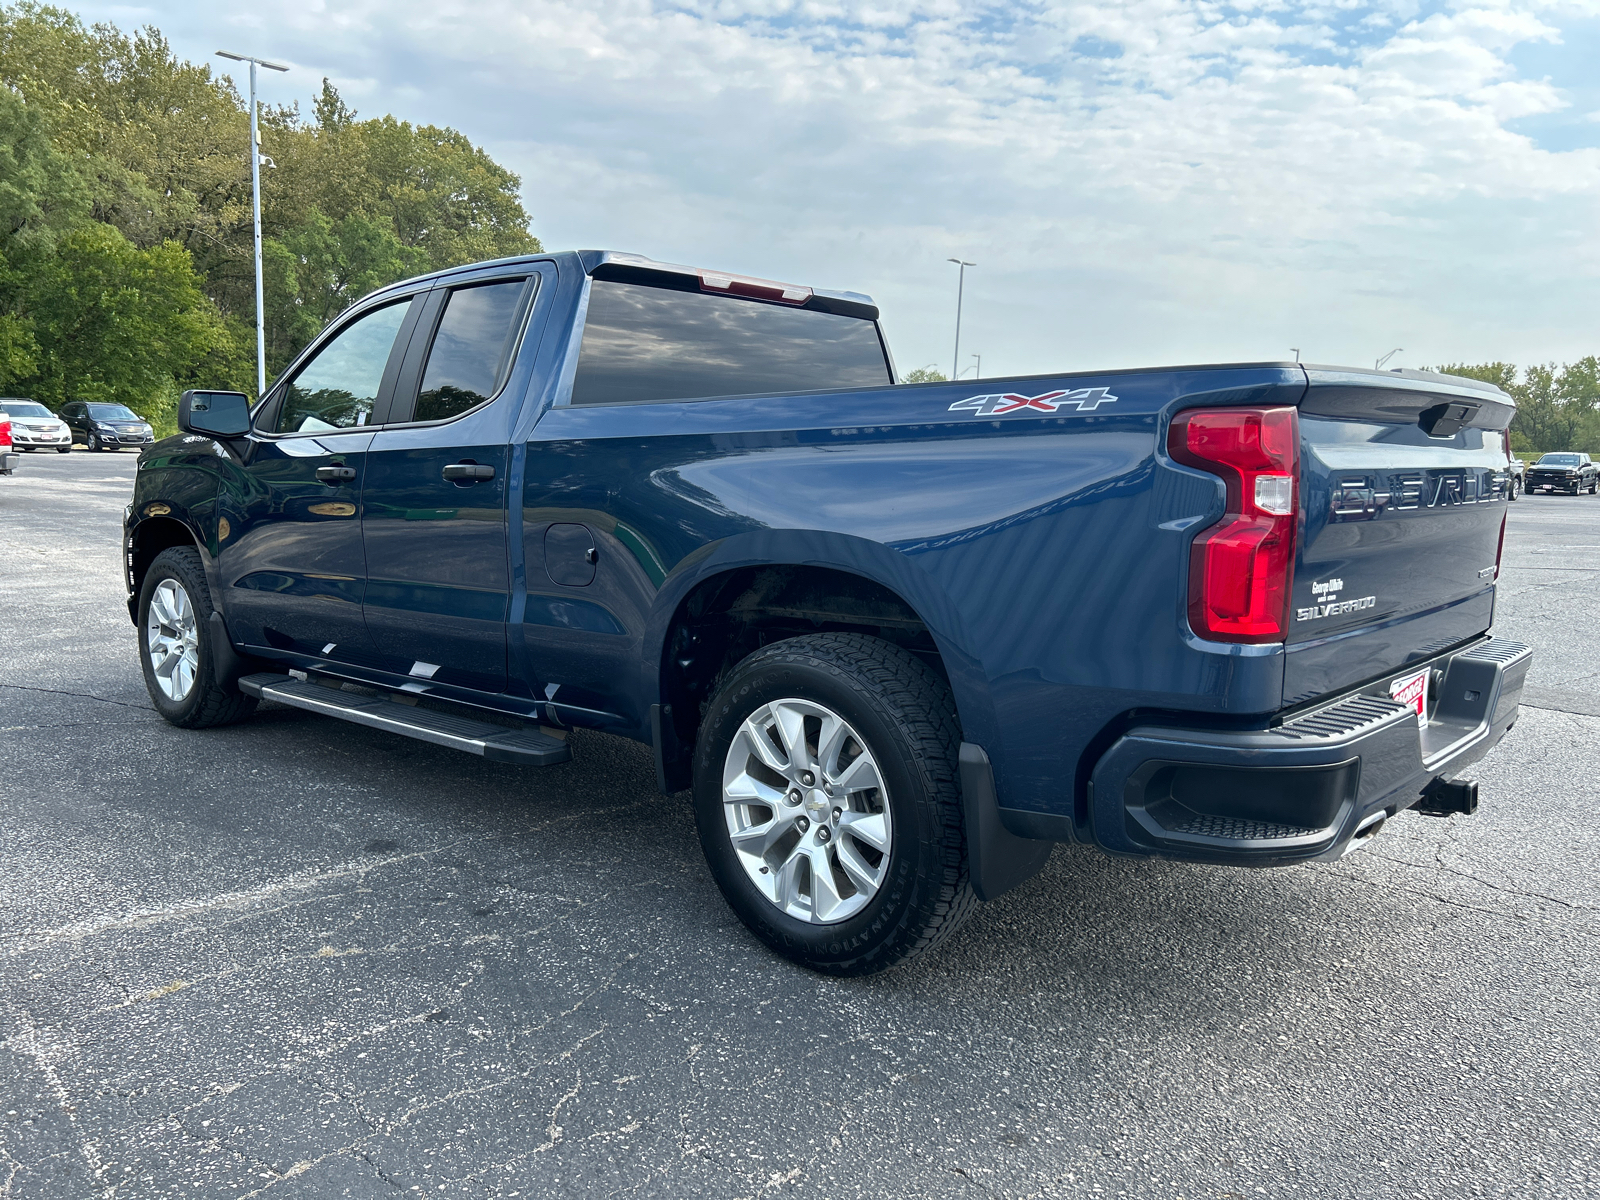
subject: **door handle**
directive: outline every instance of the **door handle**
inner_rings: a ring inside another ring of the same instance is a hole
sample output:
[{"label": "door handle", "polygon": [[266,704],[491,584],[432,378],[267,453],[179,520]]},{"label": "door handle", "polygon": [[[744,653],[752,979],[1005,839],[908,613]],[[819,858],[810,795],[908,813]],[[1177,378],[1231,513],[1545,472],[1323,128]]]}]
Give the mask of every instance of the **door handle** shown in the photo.
[{"label": "door handle", "polygon": [[355,469],[340,465],[319,466],[314,474],[319,481],[332,485],[355,480],[357,473]]},{"label": "door handle", "polygon": [[442,473],[444,480],[460,483],[492,480],[495,476],[495,468],[491,465],[464,462],[444,466]]}]

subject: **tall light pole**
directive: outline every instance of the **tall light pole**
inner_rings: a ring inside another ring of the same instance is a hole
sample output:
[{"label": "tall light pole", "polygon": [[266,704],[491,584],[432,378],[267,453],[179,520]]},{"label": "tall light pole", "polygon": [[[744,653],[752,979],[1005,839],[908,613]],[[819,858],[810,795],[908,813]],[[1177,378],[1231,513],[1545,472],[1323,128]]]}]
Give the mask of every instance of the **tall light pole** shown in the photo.
[{"label": "tall light pole", "polygon": [[1301,350],[1297,347],[1291,347],[1290,349],[1295,353],[1295,362],[1300,363]]},{"label": "tall light pole", "polygon": [[218,50],[217,55],[231,60],[250,63],[250,155],[254,226],[254,266],[257,354],[258,400],[265,390],[264,306],[260,188],[259,171],[261,161],[257,114],[257,65],[285,73],[289,67],[250,56]]},{"label": "tall light pole", "polygon": [[950,258],[946,260],[957,264],[959,269],[958,282],[958,300],[955,330],[955,340],[951,380],[958,378],[959,355],[959,343],[963,293],[964,289],[964,271],[966,266],[975,266],[975,263],[955,258]]},{"label": "tall light pole", "polygon": [[975,379],[981,379],[981,354],[970,354],[969,356],[977,360],[973,368],[975,373]]},{"label": "tall light pole", "polygon": [[1403,348],[1396,348],[1378,358],[1375,362],[1375,370],[1381,370],[1388,361],[1396,354],[1403,352]]}]

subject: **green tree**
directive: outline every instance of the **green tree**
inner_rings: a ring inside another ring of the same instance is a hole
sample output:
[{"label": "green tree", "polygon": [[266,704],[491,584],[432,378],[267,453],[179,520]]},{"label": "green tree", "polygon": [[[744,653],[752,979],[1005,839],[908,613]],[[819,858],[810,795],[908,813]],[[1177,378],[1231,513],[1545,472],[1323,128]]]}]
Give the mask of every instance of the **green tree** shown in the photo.
[{"label": "green tree", "polygon": [[41,265],[33,280],[29,298],[34,335],[38,346],[38,366],[32,389],[35,397],[55,407],[72,398],[120,402],[147,416],[155,416],[175,385],[208,356],[226,350],[227,332],[214,308],[206,300],[187,251],[174,241],[142,251],[105,223],[87,223],[60,236],[55,253]]},{"label": "green tree", "polygon": [[940,382],[949,381],[947,377],[931,364],[914,369],[902,376],[901,382],[905,384],[912,384],[930,382]]},{"label": "green tree", "polygon": [[425,251],[401,244],[388,220],[354,213],[334,222],[314,208],[306,222],[263,244],[269,368],[276,374],[330,321],[361,296],[398,279],[423,272],[428,267]]},{"label": "green tree", "polygon": [[1448,364],[1438,368],[1439,372],[1492,382],[1514,398],[1518,407],[1511,426],[1513,447],[1518,451],[1600,450],[1600,358],[1590,356],[1568,365],[1536,364],[1519,373],[1514,365],[1502,362],[1479,364]]}]

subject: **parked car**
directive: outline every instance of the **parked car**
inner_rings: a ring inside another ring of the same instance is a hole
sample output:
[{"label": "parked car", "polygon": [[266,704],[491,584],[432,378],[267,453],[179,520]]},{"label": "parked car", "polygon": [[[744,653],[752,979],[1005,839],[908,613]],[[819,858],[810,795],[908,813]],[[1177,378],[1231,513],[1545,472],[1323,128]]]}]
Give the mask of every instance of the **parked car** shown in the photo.
[{"label": "parked car", "polygon": [[1510,446],[1510,434],[1508,429],[1504,436],[1507,459],[1506,469],[1508,477],[1506,487],[1507,499],[1514,502],[1526,488],[1526,476],[1527,464],[1512,453]]},{"label": "parked car", "polygon": [[73,437],[69,427],[45,406],[29,399],[17,398],[0,398],[0,412],[11,418],[13,444],[18,451],[31,451],[38,448],[53,448],[62,453],[69,453]]},{"label": "parked car", "polygon": [[13,441],[12,424],[9,416],[0,411],[0,475],[9,475],[14,473],[14,467],[17,456],[12,451]]},{"label": "parked car", "polygon": [[1527,490],[1531,492],[1564,492],[1575,495],[1585,492],[1595,494],[1600,488],[1600,472],[1587,453],[1554,452],[1544,454],[1527,472]]},{"label": "parked car", "polygon": [[365,299],[318,337],[252,411],[241,393],[185,393],[176,436],[143,452],[125,527],[126,588],[148,692],[165,720],[191,729],[240,720],[262,698],[506,762],[547,767],[569,759],[574,726],[615,733],[651,746],[662,791],[688,789],[712,876],[741,920],[779,954],[835,975],[878,971],[938,943],[975,908],[1040,871],[1055,842],[1088,842],[1116,855],[1264,866],[1339,859],[1402,810],[1472,812],[1477,787],[1457,777],[1514,723],[1531,651],[1490,632],[1506,514],[1503,443],[1515,403],[1493,385],[1442,376],[1266,363],[1080,373],[900,386],[869,297],[587,251],[505,260],[400,283]]},{"label": "parked car", "polygon": [[151,444],[154,438],[151,426],[125,406],[119,404],[77,401],[64,405],[59,414],[70,428],[75,440],[83,443],[90,451],[115,450],[123,446],[142,446]]}]

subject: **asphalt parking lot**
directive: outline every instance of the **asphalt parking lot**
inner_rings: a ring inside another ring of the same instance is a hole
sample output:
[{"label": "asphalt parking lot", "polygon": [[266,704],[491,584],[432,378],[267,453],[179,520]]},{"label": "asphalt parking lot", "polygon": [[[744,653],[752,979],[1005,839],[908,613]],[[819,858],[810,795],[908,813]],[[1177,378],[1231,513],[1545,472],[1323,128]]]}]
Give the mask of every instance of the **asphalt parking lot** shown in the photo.
[{"label": "asphalt parking lot", "polygon": [[703,867],[686,802],[657,796],[646,749],[579,733],[571,765],[523,771],[292,710],[264,708],[239,727],[189,734],[160,722],[144,693],[118,575],[118,531],[135,455],[25,455],[0,498],[0,1197],[805,1196],[1461,1197],[1582,1197],[1600,1192],[1599,951],[1600,765],[1600,498],[1533,497],[1512,505],[1497,629],[1538,649],[1522,720],[1478,770],[1484,805],[1475,818],[1404,816],[1343,863],[1266,872],[1113,861],[1088,848],[1058,848],[1045,874],[982,910],[944,951],[867,981],[823,980],[771,956],[734,920]]}]

